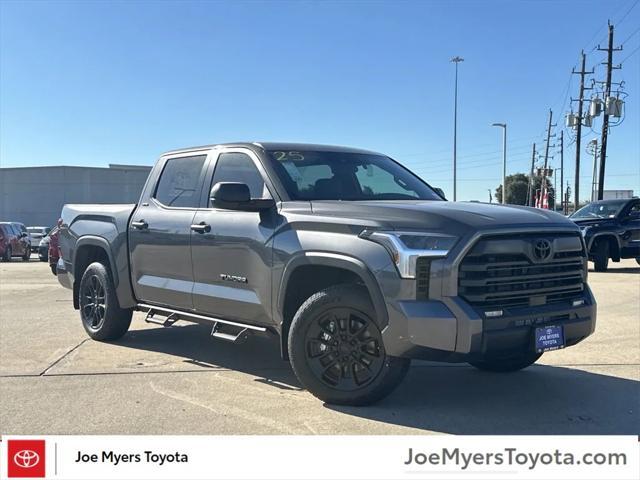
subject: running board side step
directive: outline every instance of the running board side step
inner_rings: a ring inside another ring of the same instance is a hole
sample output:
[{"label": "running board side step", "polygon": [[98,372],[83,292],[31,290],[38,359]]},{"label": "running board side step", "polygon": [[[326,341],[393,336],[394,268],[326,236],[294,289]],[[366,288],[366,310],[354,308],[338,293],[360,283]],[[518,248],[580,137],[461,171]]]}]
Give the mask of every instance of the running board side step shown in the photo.
[{"label": "running board side step", "polygon": [[[232,343],[244,343],[248,337],[250,333],[247,328],[242,328],[235,332],[223,332],[220,324],[216,322],[212,327],[211,336],[223,340],[228,341]],[[240,328],[238,327],[232,327],[235,328]]]},{"label": "running board side step", "polygon": [[[259,332],[263,333],[268,330],[264,327],[256,326],[228,320],[183,311],[141,303],[136,306],[148,312],[144,322],[161,325],[164,327],[171,327],[176,321],[181,320],[212,325],[212,330],[211,335],[218,338],[234,342],[239,342],[245,339],[252,332]],[[221,331],[221,325],[233,327],[239,329],[239,333],[233,334]],[[163,321],[155,317],[164,317]]]}]

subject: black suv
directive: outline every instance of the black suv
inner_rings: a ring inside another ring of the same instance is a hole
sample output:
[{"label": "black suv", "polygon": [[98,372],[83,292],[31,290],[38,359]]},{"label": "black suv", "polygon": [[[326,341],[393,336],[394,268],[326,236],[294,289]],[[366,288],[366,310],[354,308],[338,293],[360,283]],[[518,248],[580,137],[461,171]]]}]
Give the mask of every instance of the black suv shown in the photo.
[{"label": "black suv", "polygon": [[630,199],[603,200],[590,203],[573,214],[570,217],[581,229],[588,250],[589,260],[593,262],[595,271],[602,272],[607,270],[609,259],[618,262],[623,258],[635,258],[640,265],[640,198],[635,197]]}]

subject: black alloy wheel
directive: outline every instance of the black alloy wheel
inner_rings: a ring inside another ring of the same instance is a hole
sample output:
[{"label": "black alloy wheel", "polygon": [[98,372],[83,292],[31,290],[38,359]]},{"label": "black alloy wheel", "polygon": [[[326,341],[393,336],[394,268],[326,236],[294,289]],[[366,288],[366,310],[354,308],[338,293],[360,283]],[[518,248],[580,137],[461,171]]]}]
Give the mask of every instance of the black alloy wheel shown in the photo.
[{"label": "black alloy wheel", "polygon": [[96,275],[92,275],[84,285],[82,290],[80,299],[81,303],[82,317],[87,327],[92,330],[99,330],[104,323],[106,308],[106,300],[105,289],[100,278]]},{"label": "black alloy wheel", "polygon": [[338,307],[327,311],[310,325],[307,331],[306,342],[306,353],[309,366],[315,375],[326,385],[337,390],[350,391],[365,386],[376,378],[382,369],[385,356],[382,347],[382,338],[378,327],[363,313],[348,307]]}]

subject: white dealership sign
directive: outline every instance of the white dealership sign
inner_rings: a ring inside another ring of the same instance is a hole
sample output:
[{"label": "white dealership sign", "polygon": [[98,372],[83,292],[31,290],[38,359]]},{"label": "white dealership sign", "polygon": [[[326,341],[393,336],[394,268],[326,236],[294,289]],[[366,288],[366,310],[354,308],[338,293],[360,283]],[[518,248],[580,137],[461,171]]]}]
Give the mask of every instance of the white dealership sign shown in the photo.
[{"label": "white dealership sign", "polygon": [[500,478],[543,479],[553,478],[574,479],[637,479],[640,471],[638,438],[630,436],[401,436],[60,436],[22,437],[4,436],[0,442],[1,456],[0,478],[20,478],[37,473],[35,478],[72,479],[244,479],[310,480],[331,479],[447,479]]}]

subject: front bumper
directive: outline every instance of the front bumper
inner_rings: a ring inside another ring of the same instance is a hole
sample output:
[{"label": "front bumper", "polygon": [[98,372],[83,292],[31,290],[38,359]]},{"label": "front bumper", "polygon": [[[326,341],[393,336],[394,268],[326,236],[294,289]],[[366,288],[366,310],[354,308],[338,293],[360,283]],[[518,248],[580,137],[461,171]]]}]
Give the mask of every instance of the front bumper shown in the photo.
[{"label": "front bumper", "polygon": [[389,320],[382,333],[386,351],[390,355],[395,356],[454,362],[463,362],[502,352],[534,350],[533,332],[535,328],[547,325],[563,325],[566,346],[574,345],[594,332],[596,321],[596,302],[589,287],[585,286],[583,296],[584,304],[574,307],[570,302],[515,309],[498,318],[486,318],[460,297],[445,297],[440,300],[400,300],[387,304]]}]

